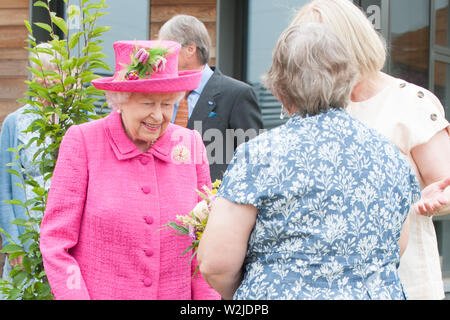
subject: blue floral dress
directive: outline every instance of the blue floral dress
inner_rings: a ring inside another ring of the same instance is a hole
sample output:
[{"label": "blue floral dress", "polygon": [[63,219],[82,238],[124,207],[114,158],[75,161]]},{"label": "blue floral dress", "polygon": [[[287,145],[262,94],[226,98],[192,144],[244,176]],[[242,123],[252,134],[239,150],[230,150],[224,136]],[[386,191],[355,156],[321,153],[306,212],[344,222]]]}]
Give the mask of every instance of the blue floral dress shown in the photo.
[{"label": "blue floral dress", "polygon": [[218,195],[239,204],[251,204],[258,209],[256,224],[251,234],[244,264],[245,269],[243,280],[233,299],[407,299],[397,273],[400,256],[398,242],[402,226],[408,214],[410,205],[420,197],[420,187],[406,160],[392,144],[341,109],[332,109],[318,115],[302,118],[296,114],[284,125],[266,132],[238,148],[223,179]]}]

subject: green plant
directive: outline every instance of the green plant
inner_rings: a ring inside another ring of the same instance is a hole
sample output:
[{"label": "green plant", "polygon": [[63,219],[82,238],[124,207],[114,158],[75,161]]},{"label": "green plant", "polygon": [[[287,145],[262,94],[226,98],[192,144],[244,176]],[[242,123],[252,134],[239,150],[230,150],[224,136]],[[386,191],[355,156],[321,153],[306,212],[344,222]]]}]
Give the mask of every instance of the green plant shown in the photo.
[{"label": "green plant", "polygon": [[[39,27],[48,31],[51,37],[49,43],[51,48],[38,48],[29,21],[24,21],[29,33],[27,42],[30,46],[25,48],[36,56],[43,53],[50,54],[55,58],[51,61],[58,65],[57,71],[45,69],[41,61],[31,56],[30,60],[36,64],[38,68],[27,67],[34,76],[33,81],[26,81],[28,88],[24,98],[17,101],[35,107],[24,112],[37,114],[37,118],[25,132],[35,133],[33,138],[26,144],[8,151],[16,153],[16,160],[19,160],[19,152],[24,148],[28,148],[35,143],[38,149],[33,158],[34,164],[38,166],[44,182],[39,183],[25,171],[18,161],[9,164],[8,172],[19,177],[23,183],[19,187],[25,190],[32,188],[32,194],[26,194],[25,202],[15,199],[6,202],[24,208],[27,219],[16,219],[11,223],[23,226],[25,230],[19,237],[20,243],[14,243],[9,235],[4,230],[0,230],[10,241],[10,244],[2,248],[1,252],[9,254],[10,260],[21,256],[23,263],[14,267],[10,274],[11,282],[4,280],[0,281],[0,290],[8,299],[17,300],[54,299],[45,272],[39,247],[39,228],[45,209],[50,182],[56,163],[60,144],[65,133],[71,125],[78,124],[101,117],[95,114],[94,103],[102,98],[105,93],[94,88],[89,82],[98,77],[93,70],[105,69],[110,70],[107,64],[102,60],[104,57],[101,37],[110,27],[96,27],[97,18],[107,13],[101,11],[107,7],[104,0],[80,0],[78,6],[69,5],[68,1],[64,0],[69,19],[80,16],[80,31],[71,34],[66,21],[49,9],[51,0],[34,2],[34,5],[47,9],[50,17],[50,24],[34,23]],[[65,35],[63,40],[53,31],[58,27]]]}]

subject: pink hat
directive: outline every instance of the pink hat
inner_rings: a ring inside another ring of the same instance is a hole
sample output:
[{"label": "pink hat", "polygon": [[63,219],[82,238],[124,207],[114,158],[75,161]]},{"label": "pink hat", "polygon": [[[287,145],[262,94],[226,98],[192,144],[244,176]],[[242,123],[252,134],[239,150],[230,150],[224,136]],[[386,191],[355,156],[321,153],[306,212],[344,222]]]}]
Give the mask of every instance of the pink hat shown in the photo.
[{"label": "pink hat", "polygon": [[144,41],[118,41],[113,44],[116,62],[115,69],[115,73],[113,77],[100,78],[91,81],[95,88],[108,91],[135,92],[173,92],[190,91],[196,89],[199,85],[202,74],[202,70],[182,71],[178,72],[178,56],[181,46],[179,43],[171,41],[156,41],[146,40]]}]

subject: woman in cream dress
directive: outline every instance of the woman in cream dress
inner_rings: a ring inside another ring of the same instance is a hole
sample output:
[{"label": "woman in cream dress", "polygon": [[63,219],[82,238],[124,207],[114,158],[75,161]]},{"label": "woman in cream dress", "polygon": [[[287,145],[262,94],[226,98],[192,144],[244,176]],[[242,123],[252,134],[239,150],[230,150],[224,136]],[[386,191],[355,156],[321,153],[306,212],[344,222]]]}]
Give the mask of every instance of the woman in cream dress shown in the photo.
[{"label": "woman in cream dress", "polygon": [[444,110],[438,99],[428,90],[381,72],[386,58],[386,48],[384,42],[361,10],[349,0],[314,0],[300,9],[292,23],[297,24],[303,22],[319,22],[329,25],[346,44],[360,73],[358,82],[352,91],[351,102],[347,109],[350,113],[368,126],[376,129],[390,139],[408,159],[419,180],[422,188],[429,187],[424,190],[422,198],[430,188],[441,188],[444,198],[443,204],[435,208],[418,205],[409,213],[409,239],[407,248],[400,261],[399,274],[409,299],[444,299],[444,291],[436,235],[430,213],[438,215],[450,213],[450,190],[447,186],[450,173],[450,135],[449,123],[445,117]]}]

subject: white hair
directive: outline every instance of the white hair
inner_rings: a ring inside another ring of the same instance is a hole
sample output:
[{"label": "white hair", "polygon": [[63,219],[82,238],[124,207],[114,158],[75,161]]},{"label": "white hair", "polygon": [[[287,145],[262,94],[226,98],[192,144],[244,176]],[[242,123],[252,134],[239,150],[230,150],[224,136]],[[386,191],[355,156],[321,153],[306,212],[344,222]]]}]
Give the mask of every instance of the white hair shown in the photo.
[{"label": "white hair", "polygon": [[305,24],[292,25],[283,32],[279,38],[273,52],[273,63],[268,73],[263,76],[263,82],[283,104],[288,111],[298,113],[302,115],[309,114],[313,115],[330,108],[346,107],[349,103],[351,90],[356,82],[357,70],[351,62],[350,55],[340,40],[326,25],[317,23],[303,23]]},{"label": "white hair", "polygon": [[[57,59],[61,59],[61,55],[53,49],[52,50],[52,45],[48,43],[40,43],[34,48],[48,49],[53,52],[50,54],[46,52],[42,52],[38,51],[37,53],[31,52],[30,51],[29,57],[35,58],[39,60],[42,64],[42,68],[45,70],[49,70],[56,71],[58,70],[58,65],[54,62],[52,62],[52,60]],[[40,68],[34,61],[30,60],[29,61],[31,68],[35,69],[40,70]]]},{"label": "white hair", "polygon": [[[120,108],[120,106],[129,102],[134,92],[129,92],[109,91],[105,91],[105,98],[108,104],[112,109],[116,110]],[[184,90],[181,92],[146,92],[149,94],[163,94],[167,95],[174,96],[178,102],[182,99],[185,94]]]},{"label": "white hair", "polygon": [[326,24],[336,33],[350,53],[353,63],[355,63],[362,78],[363,77],[377,72],[383,69],[386,59],[386,42],[382,36],[376,31],[373,25],[367,18],[364,12],[350,0],[314,0],[300,8],[290,25],[307,22],[316,22]]},{"label": "white hair", "polygon": [[120,106],[122,104],[126,103],[130,100],[131,96],[132,93],[130,92],[107,91],[105,91],[105,97],[107,102],[109,106],[115,110],[117,110]]}]

